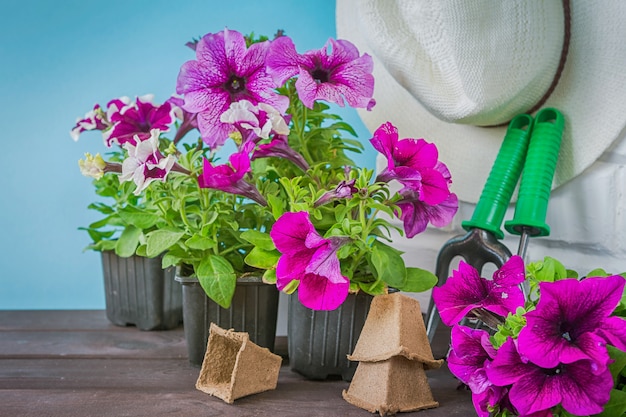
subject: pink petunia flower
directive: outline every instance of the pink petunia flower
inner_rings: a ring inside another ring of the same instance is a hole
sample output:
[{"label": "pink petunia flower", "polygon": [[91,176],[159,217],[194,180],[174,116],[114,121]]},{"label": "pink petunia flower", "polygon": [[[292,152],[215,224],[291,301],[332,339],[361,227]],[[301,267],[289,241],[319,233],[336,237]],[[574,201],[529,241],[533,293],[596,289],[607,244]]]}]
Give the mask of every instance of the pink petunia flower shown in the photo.
[{"label": "pink petunia flower", "polygon": [[614,309],[619,303],[623,293],[626,280],[620,275],[607,277],[594,277],[581,280],[573,279],[566,279],[553,282],[543,282],[539,284],[540,298],[535,310],[526,313],[527,325],[521,330],[518,340],[519,352],[538,365],[547,368],[555,367],[560,363],[572,363],[587,358],[600,372],[610,360],[605,344],[610,344],[622,350],[626,350],[626,320],[619,317],[610,317]]},{"label": "pink petunia flower", "polygon": [[265,60],[269,47],[269,42],[253,43],[248,49],[244,36],[239,32],[226,29],[218,33],[205,35],[196,45],[196,60],[188,61],[182,65],[177,80],[176,93],[184,95],[184,109],[189,112],[198,114],[198,126],[203,140],[212,148],[220,146],[227,140],[229,133],[234,132],[234,127],[221,121],[220,117],[232,103],[245,99],[253,104],[266,103],[284,113],[288,106],[288,98],[275,93],[276,84],[266,71]]},{"label": "pink petunia flower", "polygon": [[329,39],[324,48],[309,51],[301,55],[297,53],[293,41],[288,36],[283,36],[272,41],[267,60],[268,70],[278,85],[282,85],[290,78],[298,76],[295,86],[299,97],[305,106],[312,108],[316,100],[323,100],[343,106],[345,101],[352,107],[370,110],[375,105],[375,101],[372,97],[374,88],[373,63],[372,57],[364,53],[361,57],[357,48],[350,41]]},{"label": "pink petunia flower", "polygon": [[249,142],[244,145],[240,151],[232,154],[229,158],[229,164],[214,166],[205,158],[203,162],[203,169],[202,173],[198,178],[200,188],[211,188],[246,197],[266,207],[267,202],[255,186],[247,182],[244,178],[250,170],[250,158],[249,154],[254,146],[254,142]]},{"label": "pink petunia flower", "polygon": [[286,135],[277,135],[268,143],[260,144],[254,152],[252,156],[252,160],[265,157],[274,157],[283,158],[289,160],[305,172],[309,169],[309,165],[302,155],[289,146]]},{"label": "pink petunia flower", "polygon": [[123,144],[128,153],[128,157],[122,162],[122,172],[120,176],[120,181],[132,181],[136,184],[136,188],[133,194],[138,195],[147,188],[150,183],[157,180],[163,182],[176,163],[176,157],[172,155],[166,157],[162,155],[158,148],[158,144],[160,132],[158,129],[153,129],[149,138],[143,141],[137,135],[133,141],[128,141]]},{"label": "pink petunia flower", "polygon": [[170,126],[174,121],[175,117],[172,104],[168,101],[159,106],[152,103],[153,95],[146,95],[137,98],[134,103],[128,103],[126,98],[117,99],[112,101],[108,104],[107,114],[109,120],[112,124],[112,128],[105,132],[104,136],[106,145],[110,147],[114,143],[121,146],[128,142],[137,146],[136,137],[142,141],[150,138],[152,130],[156,129],[162,132],[168,131]]},{"label": "pink petunia flower", "polygon": [[423,139],[413,139],[409,138],[400,140],[397,129],[392,123],[388,122],[379,127],[374,133],[373,137],[370,141],[374,148],[385,156],[387,160],[387,166],[377,177],[377,181],[388,182],[392,180],[398,180],[405,188],[401,191],[412,190],[418,194],[420,200],[430,205],[436,205],[446,200],[450,194],[449,188],[451,176],[446,166],[438,160],[438,151],[435,145],[427,142]]},{"label": "pink petunia flower", "polygon": [[525,416],[545,413],[551,408],[559,404],[568,412],[575,415],[586,416],[600,413],[610,397],[610,392],[613,387],[613,379],[609,369],[605,366],[599,370],[594,369],[592,362],[588,360],[582,360],[568,364],[559,364],[554,367],[547,368],[541,367],[520,356],[513,339],[509,338],[498,350],[495,359],[486,365],[487,376],[492,383],[498,386],[510,386],[509,393],[509,400],[521,415]]},{"label": "pink petunia flower", "polygon": [[397,128],[392,124],[388,122],[378,127],[370,141],[374,148],[383,154],[387,160],[387,167],[377,176],[376,180],[382,182],[388,182],[395,180],[404,185],[398,192],[403,198],[397,203],[402,212],[400,216],[403,222],[406,236],[410,238],[424,231],[429,222],[438,227],[446,226],[452,219],[458,210],[458,199],[456,195],[450,192],[451,176],[445,164],[438,160],[438,151],[435,145],[427,142],[423,139],[399,139]]},{"label": "pink petunia flower", "polygon": [[517,308],[524,305],[524,296],[518,285],[525,280],[525,271],[523,261],[520,256],[514,255],[499,269],[493,275],[493,280],[488,280],[481,277],[475,268],[461,261],[457,270],[453,270],[453,274],[442,286],[434,287],[432,295],[442,320],[446,325],[451,326],[457,323],[465,317],[467,313],[476,308],[482,308],[504,317],[509,313],[514,313]]},{"label": "pink petunia flower", "polygon": [[333,310],[340,306],[347,297],[349,288],[349,280],[341,273],[339,260],[336,253],[340,246],[344,243],[345,239],[337,237],[325,239],[319,235],[310,221],[308,212],[287,212],[277,220],[271,230],[270,235],[277,249],[282,254],[278,262],[276,272],[278,289],[282,290],[294,280],[299,281],[298,290],[299,301],[305,306],[315,310]]}]

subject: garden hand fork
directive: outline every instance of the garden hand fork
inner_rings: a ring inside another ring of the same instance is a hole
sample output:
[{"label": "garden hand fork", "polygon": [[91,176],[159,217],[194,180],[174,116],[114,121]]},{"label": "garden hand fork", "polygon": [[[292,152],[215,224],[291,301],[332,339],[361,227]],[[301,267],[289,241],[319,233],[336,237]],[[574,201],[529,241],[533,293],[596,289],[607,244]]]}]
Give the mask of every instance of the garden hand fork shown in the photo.
[{"label": "garden hand fork", "polygon": [[[462,222],[462,226],[469,233],[451,239],[442,246],[436,262],[436,274],[439,280],[438,285],[442,285],[447,279],[451,262],[455,256],[460,256],[480,273],[485,264],[492,263],[499,269],[511,256],[510,251],[500,240],[505,236],[500,229],[506,210],[523,168],[525,173],[522,181],[514,220],[505,225],[510,233],[521,235],[518,254],[524,256],[529,236],[544,236],[549,234],[549,228],[545,223],[545,218],[552,179],[558,155],[563,127],[563,117],[556,109],[544,109],[538,113],[534,124],[531,116],[524,114],[516,116],[510,122],[504,139],[471,220]],[[427,333],[431,342],[441,319],[431,298],[427,319]],[[482,320],[487,322],[490,317],[484,316]]]}]

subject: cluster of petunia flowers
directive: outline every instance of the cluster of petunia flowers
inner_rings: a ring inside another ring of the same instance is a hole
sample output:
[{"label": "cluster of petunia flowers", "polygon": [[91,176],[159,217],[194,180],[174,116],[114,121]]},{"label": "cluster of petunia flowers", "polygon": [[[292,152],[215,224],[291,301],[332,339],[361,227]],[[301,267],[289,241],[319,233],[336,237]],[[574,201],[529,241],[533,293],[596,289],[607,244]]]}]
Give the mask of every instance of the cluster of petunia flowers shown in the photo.
[{"label": "cluster of petunia flowers", "polygon": [[[613,315],[624,295],[625,278],[620,275],[557,279],[552,282],[538,282],[538,295],[526,297],[520,287],[531,274],[527,277],[522,259],[514,255],[489,280],[481,277],[475,268],[463,262],[443,286],[433,288],[433,297],[443,322],[451,328],[451,349],[447,358],[450,371],[472,391],[473,402],[478,416],[526,416],[539,417],[573,415],[587,416],[601,413],[611,397],[615,382],[609,367],[613,361],[609,354],[611,347],[622,351],[626,350],[626,319]],[[502,320],[496,333],[460,324],[464,318],[484,317],[485,314]]]},{"label": "cluster of petunia flowers", "polygon": [[[83,174],[97,178],[108,172],[120,172],[120,181],[133,181],[136,186],[134,193],[138,196],[155,181],[166,182],[170,174],[194,176],[199,186],[240,196],[266,207],[272,203],[255,182],[252,162],[261,158],[273,157],[290,162],[304,176],[315,166],[331,164],[336,151],[321,152],[328,160],[312,157],[308,150],[315,147],[298,141],[308,127],[307,119],[319,101],[369,110],[374,107],[373,61],[368,54],[361,55],[350,41],[330,39],[323,48],[298,53],[291,38],[280,34],[275,39],[252,42],[237,31],[226,29],[217,33],[210,33],[187,45],[195,50],[196,58],[182,64],[176,83],[176,94],[161,105],[153,104],[151,96],[138,97],[135,101],[123,98],[112,100],[104,109],[98,105],[77,122],[71,133],[74,140],[86,130],[101,130],[106,146],[120,145],[127,154],[122,162],[106,162],[97,154],[79,162]],[[449,224],[458,207],[456,195],[450,191],[451,175],[443,162],[439,161],[437,147],[423,139],[400,139],[396,128],[389,121],[376,130],[370,143],[387,158],[387,167],[374,181],[381,183],[397,182],[402,185],[392,203],[408,238],[423,232],[429,223],[437,227]],[[337,252],[352,240],[338,236],[323,238],[315,228],[307,210],[281,213],[271,232],[275,247],[282,255],[276,266],[276,281],[279,289],[298,287],[300,300],[308,307],[327,310],[337,308],[346,298],[351,277],[343,275]],[[204,157],[197,167],[178,163],[182,155],[175,145],[194,128],[199,131],[202,141],[211,155],[230,140],[237,146],[225,164],[218,164],[211,158]],[[345,172],[341,180],[316,186],[326,191],[310,209],[367,194],[367,187],[356,187],[355,166],[346,166],[338,171]],[[165,150],[161,148],[163,136],[173,126],[177,131]],[[286,94],[288,84],[295,87],[296,95]],[[365,237],[370,247],[378,232]],[[304,106],[296,114],[296,100]],[[271,208],[274,215],[279,211],[275,203]]]}]

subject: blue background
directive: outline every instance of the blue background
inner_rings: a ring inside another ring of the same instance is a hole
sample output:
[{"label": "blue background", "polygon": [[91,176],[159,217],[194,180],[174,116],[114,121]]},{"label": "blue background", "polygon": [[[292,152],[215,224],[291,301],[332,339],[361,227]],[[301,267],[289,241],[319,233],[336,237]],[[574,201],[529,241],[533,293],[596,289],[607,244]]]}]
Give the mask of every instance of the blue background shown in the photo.
[{"label": "blue background", "polygon": [[[0,114],[2,138],[0,173],[2,180],[0,205],[0,309],[104,309],[104,294],[99,253],[83,250],[89,243],[88,234],[77,229],[97,219],[97,214],[85,208],[96,198],[89,178],[81,176],[76,162],[86,153],[106,152],[100,132],[86,132],[76,144],[68,135],[78,116],[82,116],[97,103],[104,105],[112,98],[154,93],[156,102],[163,102],[174,92],[176,79],[181,64],[194,57],[193,52],[183,45],[189,40],[227,27],[241,32],[272,35],[280,28],[294,39],[299,52],[322,47],[329,37],[335,37],[335,2],[331,0],[308,2],[299,0],[265,1],[252,0],[218,1],[109,0],[105,2],[80,0],[2,0],[0,24]],[[353,109],[339,109],[339,113],[356,129],[367,150],[353,159],[362,165],[374,169],[375,153],[366,142],[370,135]]]}]

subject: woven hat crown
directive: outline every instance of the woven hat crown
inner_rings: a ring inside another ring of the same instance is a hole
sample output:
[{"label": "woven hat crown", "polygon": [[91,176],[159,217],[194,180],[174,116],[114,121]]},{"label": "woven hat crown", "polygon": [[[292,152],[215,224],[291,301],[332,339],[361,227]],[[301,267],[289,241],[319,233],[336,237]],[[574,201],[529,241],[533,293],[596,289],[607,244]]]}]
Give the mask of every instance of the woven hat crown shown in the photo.
[{"label": "woven hat crown", "polygon": [[370,132],[389,120],[397,126],[400,137],[422,137],[438,146],[440,159],[448,166],[452,175],[452,189],[462,201],[476,202],[504,137],[508,121],[520,112],[532,114],[544,107],[554,107],[564,114],[565,126],[553,187],[558,187],[580,174],[599,158],[606,149],[623,136],[626,125],[626,40],[626,1],[606,0],[599,3],[582,0],[552,0],[530,1],[500,0],[401,0],[389,1],[367,0],[337,0],[337,34],[373,57],[376,105],[372,111],[358,111]]}]

